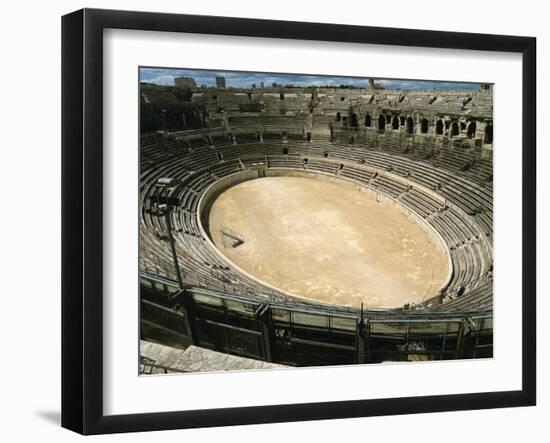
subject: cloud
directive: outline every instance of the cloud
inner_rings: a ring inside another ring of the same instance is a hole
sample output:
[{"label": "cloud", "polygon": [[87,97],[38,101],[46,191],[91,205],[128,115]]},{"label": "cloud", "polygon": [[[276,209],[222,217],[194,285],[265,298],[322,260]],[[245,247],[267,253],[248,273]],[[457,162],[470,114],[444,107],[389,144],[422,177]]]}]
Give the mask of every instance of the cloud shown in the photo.
[{"label": "cloud", "polygon": [[161,75],[156,77],[148,79],[145,81],[159,85],[167,86],[171,86],[175,85],[175,77],[172,75]]}]

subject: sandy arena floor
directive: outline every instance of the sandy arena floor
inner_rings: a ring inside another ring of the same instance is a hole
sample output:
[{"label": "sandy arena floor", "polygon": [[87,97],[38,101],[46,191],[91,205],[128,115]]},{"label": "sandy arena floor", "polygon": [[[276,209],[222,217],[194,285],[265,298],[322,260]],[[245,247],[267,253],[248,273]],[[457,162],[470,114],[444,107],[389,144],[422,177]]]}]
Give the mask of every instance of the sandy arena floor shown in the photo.
[{"label": "sandy arena floor", "polygon": [[[302,177],[267,177],[241,183],[223,192],[214,202],[209,217],[211,238],[221,252],[232,262],[261,281],[299,296],[339,305],[358,306],[363,302],[369,308],[398,307],[408,302],[419,302],[434,295],[444,283],[448,272],[444,254],[438,251],[429,236],[394,205],[384,198],[379,204],[373,193],[363,192],[341,184]],[[229,238],[222,239],[221,225],[244,237],[244,243],[239,245]]]}]

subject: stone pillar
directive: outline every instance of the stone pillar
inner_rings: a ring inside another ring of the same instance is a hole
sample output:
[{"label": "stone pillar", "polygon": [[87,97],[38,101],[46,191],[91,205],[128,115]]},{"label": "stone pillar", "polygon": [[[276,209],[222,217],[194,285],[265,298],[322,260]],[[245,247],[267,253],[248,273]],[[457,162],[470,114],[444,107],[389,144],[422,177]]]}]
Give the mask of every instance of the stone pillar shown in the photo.
[{"label": "stone pillar", "polygon": [[256,311],[255,315],[256,319],[260,322],[262,337],[262,341],[264,350],[264,357],[265,361],[269,362],[273,362],[272,352],[272,348],[273,342],[271,330],[272,331],[271,311],[269,305],[261,304]]}]

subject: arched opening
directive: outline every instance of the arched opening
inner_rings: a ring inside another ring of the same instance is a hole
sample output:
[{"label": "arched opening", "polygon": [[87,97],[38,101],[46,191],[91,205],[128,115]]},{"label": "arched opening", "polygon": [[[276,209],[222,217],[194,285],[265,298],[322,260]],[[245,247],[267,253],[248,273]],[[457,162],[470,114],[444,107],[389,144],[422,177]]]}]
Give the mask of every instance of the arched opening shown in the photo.
[{"label": "arched opening", "polygon": [[389,124],[391,123],[391,116],[392,115],[388,114],[386,116],[386,123]]},{"label": "arched opening", "polygon": [[371,123],[371,118],[369,114],[366,114],[365,119],[365,127],[371,127],[372,121]]},{"label": "arched opening", "polygon": [[484,142],[487,144],[492,144],[493,142],[493,128],[492,123],[487,123],[485,127],[484,135],[485,133]]},{"label": "arched opening", "polygon": [[452,122],[451,126],[450,130],[451,129],[450,135],[451,137],[459,135],[459,126],[457,122],[455,121],[456,122]]},{"label": "arched opening", "polygon": [[477,122],[473,121],[471,122],[470,122],[467,128],[467,134],[468,138],[474,138],[476,131],[476,123]]},{"label": "arched opening", "polygon": [[384,115],[380,115],[378,119],[378,129],[382,131],[385,130],[386,120],[386,119]]},{"label": "arched opening", "polygon": [[461,131],[466,130],[466,123],[464,122],[460,122],[460,129]]},{"label": "arched opening", "polygon": [[401,116],[400,119],[400,125],[403,126],[405,125],[406,118],[403,116]]},{"label": "arched opening", "polygon": [[352,113],[350,119],[350,123],[351,127],[358,127],[358,121],[356,113]]},{"label": "arched opening", "polygon": [[442,135],[443,133],[444,125],[442,120],[440,119],[438,119],[436,123],[436,135]]},{"label": "arched opening", "polygon": [[396,130],[399,129],[399,120],[397,116],[394,116],[392,119],[392,129]]},{"label": "arched opening", "polygon": [[409,116],[406,120],[406,131],[408,134],[412,134],[414,131],[414,122],[412,118],[410,117]]},{"label": "arched opening", "polygon": [[426,134],[428,131],[429,124],[427,119],[425,118],[424,117],[421,121],[421,133]]},{"label": "arched opening", "polygon": [[337,122],[341,121],[341,116],[340,112],[337,112],[336,115],[336,121],[339,121]]}]

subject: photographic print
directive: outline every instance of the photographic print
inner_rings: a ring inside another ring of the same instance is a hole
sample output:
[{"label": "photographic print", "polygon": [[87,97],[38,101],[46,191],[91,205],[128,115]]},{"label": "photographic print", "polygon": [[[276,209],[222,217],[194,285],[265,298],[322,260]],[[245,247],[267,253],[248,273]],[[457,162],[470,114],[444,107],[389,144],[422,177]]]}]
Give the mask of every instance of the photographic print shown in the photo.
[{"label": "photographic print", "polygon": [[139,67],[140,170],[139,216],[140,345],[140,375],[341,365],[489,358],[493,356],[493,84],[299,74],[223,71],[154,67]]}]

